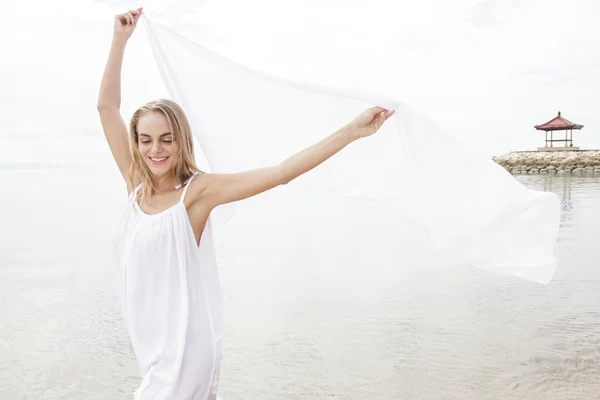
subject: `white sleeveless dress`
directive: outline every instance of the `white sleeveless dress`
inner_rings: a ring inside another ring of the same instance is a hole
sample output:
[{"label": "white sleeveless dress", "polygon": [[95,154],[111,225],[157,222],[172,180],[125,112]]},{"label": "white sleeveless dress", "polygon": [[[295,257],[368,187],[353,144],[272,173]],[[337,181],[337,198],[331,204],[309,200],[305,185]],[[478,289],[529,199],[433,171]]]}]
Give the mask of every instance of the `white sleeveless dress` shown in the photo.
[{"label": "white sleeveless dress", "polygon": [[200,246],[197,245],[184,202],[185,194],[195,174],[184,184],[179,202],[161,213],[147,215],[138,205],[136,197],[141,185],[132,192],[126,210],[115,226],[113,234],[113,246],[116,259],[119,298],[126,325],[142,376],[141,384],[134,394],[134,398],[142,400],[212,400],[217,398],[220,369],[222,330],[222,308],[210,218],[201,238]]}]

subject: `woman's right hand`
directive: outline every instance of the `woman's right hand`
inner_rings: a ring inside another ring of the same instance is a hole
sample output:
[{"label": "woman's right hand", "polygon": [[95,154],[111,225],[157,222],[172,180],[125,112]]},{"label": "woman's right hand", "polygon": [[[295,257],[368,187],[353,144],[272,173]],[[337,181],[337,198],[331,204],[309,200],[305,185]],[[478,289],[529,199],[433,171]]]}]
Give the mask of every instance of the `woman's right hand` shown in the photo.
[{"label": "woman's right hand", "polygon": [[139,8],[136,10],[131,10],[128,12],[121,14],[115,16],[114,21],[114,36],[126,40],[130,38],[133,32],[142,13],[143,8]]}]

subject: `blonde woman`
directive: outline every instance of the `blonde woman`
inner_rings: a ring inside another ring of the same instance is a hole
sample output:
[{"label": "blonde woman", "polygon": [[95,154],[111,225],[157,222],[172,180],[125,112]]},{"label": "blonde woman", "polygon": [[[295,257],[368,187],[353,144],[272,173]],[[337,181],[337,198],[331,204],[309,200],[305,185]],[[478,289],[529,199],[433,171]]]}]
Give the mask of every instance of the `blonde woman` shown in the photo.
[{"label": "blonde woman", "polygon": [[217,398],[222,332],[217,274],[206,265],[217,265],[210,252],[202,250],[212,246],[210,234],[203,237],[203,231],[210,229],[209,214],[218,205],[242,200],[287,183],[319,165],[351,143],[376,132],[394,112],[379,108],[368,109],[330,136],[274,166],[230,174],[203,173],[196,167],[191,128],[184,111],[171,100],[157,100],[144,105],[133,114],[128,130],[120,114],[120,74],[125,47],[142,13],[142,8],[115,16],[113,39],[98,98],[98,111],[109,147],[126,184],[129,196],[129,205],[116,225],[114,233],[114,251],[119,274],[120,302],[126,325],[142,376],[142,382],[134,396],[140,399],[169,400],[204,400]]}]

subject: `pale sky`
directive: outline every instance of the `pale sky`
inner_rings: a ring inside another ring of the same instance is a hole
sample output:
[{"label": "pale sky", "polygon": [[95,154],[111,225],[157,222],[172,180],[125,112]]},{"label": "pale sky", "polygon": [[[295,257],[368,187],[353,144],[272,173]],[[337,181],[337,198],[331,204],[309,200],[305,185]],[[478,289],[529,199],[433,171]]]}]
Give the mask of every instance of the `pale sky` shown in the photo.
[{"label": "pale sky", "polygon": [[[93,1],[89,0],[9,1],[0,2],[0,87],[0,143],[5,151],[3,162],[103,162],[108,154],[95,108],[98,89],[112,34],[112,15],[127,8],[143,6],[150,16],[191,37],[199,37],[214,48],[250,66],[289,78],[319,84],[373,91],[407,104],[434,120],[472,149],[488,156],[514,150],[534,149],[543,143],[544,134],[532,128],[556,116],[559,109],[568,120],[585,125],[581,132],[574,132],[575,144],[585,148],[600,148],[600,23],[600,2],[589,0],[455,0],[406,1],[396,0],[202,0]],[[126,120],[137,105],[156,97],[166,96],[140,25],[127,50],[123,86],[123,110]]]}]

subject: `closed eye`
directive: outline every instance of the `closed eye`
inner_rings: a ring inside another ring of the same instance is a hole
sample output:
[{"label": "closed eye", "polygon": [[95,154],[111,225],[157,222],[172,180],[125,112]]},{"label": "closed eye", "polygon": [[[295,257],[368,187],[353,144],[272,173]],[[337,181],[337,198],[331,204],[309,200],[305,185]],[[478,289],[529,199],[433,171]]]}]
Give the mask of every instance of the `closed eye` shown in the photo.
[{"label": "closed eye", "polygon": [[[150,139],[145,138],[141,140],[140,139],[139,143],[144,144],[148,144],[152,142],[152,140]],[[171,137],[166,137],[161,140],[165,143],[171,143],[173,142],[173,138]]]}]

